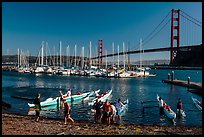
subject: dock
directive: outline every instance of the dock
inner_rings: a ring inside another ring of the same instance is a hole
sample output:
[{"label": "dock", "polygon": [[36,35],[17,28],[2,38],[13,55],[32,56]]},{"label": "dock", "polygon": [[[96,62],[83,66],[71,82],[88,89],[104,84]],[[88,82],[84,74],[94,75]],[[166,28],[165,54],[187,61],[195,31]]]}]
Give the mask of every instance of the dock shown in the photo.
[{"label": "dock", "polygon": [[164,79],[166,80],[162,80],[162,82],[171,84],[176,85],[177,85],[190,88],[193,89],[197,89],[201,90],[202,88],[202,83],[191,82],[187,81],[174,79],[175,80]]}]

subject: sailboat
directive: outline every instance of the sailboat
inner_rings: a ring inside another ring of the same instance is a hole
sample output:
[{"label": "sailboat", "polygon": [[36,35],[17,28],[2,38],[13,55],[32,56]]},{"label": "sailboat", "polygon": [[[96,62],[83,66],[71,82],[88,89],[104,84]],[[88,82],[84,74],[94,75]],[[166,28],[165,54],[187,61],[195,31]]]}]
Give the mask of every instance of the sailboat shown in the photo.
[{"label": "sailboat", "polygon": [[[45,71],[43,65],[43,51],[44,41],[42,41],[41,55],[41,66],[39,66],[36,68],[34,72],[37,74],[41,74],[46,72]],[[39,59],[39,63],[40,62],[40,58],[37,59]],[[38,64],[40,65],[40,63]]]},{"label": "sailboat", "polygon": [[143,66],[142,68],[142,57],[141,56],[142,52],[141,54],[142,50],[142,39],[140,39],[140,66],[136,68],[136,73],[134,74],[138,77],[142,77],[149,76],[149,71],[147,71],[147,68],[146,70]]}]

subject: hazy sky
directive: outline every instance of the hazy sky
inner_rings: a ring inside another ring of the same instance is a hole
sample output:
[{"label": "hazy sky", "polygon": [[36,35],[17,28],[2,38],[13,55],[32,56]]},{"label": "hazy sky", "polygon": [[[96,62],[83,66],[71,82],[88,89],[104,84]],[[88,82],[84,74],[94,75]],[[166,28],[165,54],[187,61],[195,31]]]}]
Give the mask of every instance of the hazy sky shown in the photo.
[{"label": "hazy sky", "polygon": [[[77,54],[81,56],[81,49],[83,45],[85,48],[85,55],[88,55],[89,40],[92,42],[92,55],[94,55],[98,44],[99,39],[103,39],[103,55],[107,49],[108,53],[112,53],[112,42],[114,42],[115,52],[117,52],[118,44],[121,52],[123,47],[122,44],[124,40],[126,47],[129,43],[129,49],[139,49],[138,45],[140,38],[144,39],[162,20],[170,12],[172,8],[176,9],[180,9],[191,16],[200,21],[202,21],[202,2],[126,2],[67,2],[2,2],[2,54],[17,54],[18,47],[24,51],[29,51],[33,55],[37,55],[43,40],[48,42],[49,49],[52,55],[53,53],[53,48],[57,52],[59,48],[59,41],[62,41],[63,54],[65,54],[67,45],[70,45],[71,55],[74,55],[74,45],[77,44]],[[143,47],[144,49],[166,47],[170,47],[170,23],[168,23],[166,27],[150,42]],[[202,40],[201,28],[195,27],[198,29],[192,29],[196,32],[186,34],[186,36],[182,35],[181,45],[191,44],[188,38],[192,34],[193,43],[200,44]],[[160,52],[156,53],[148,53],[143,56],[144,59],[169,59],[169,52]],[[138,60],[139,55],[131,55],[131,60]],[[187,23],[180,23],[185,27],[189,28]]]}]

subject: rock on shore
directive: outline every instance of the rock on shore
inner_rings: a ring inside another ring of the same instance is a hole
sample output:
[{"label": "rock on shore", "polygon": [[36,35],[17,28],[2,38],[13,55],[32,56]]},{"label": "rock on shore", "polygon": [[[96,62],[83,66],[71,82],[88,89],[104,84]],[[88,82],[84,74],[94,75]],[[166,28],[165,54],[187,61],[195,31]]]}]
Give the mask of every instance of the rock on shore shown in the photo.
[{"label": "rock on shore", "polygon": [[105,124],[98,124],[88,121],[75,121],[75,125],[72,125],[71,122],[68,122],[68,125],[64,125],[64,123],[63,119],[53,119],[41,117],[40,118],[39,122],[36,122],[34,116],[25,116],[13,114],[2,114],[2,134],[5,135],[58,135],[56,134],[63,135],[202,135],[202,127],[177,126],[169,126],[147,125],[132,125],[124,124],[119,126],[117,125],[112,125],[108,126]]}]

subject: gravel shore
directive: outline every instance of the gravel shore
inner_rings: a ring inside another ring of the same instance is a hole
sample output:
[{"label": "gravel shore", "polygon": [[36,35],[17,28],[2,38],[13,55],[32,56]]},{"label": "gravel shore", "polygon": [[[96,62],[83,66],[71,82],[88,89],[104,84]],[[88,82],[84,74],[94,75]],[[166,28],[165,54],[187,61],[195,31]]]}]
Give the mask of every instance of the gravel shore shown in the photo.
[{"label": "gravel shore", "polygon": [[35,121],[35,117],[31,116],[25,116],[14,114],[2,113],[2,134],[5,135],[58,135],[56,134],[65,135],[202,135],[202,126],[198,127],[182,126],[170,126],[148,125],[134,125],[130,124],[114,125],[107,126],[106,124],[97,124],[93,122],[87,121],[79,121],[75,120],[75,125],[72,125],[71,122],[68,122],[68,125],[64,125],[64,123],[63,119],[54,119],[42,117],[39,118],[41,119],[37,122]]}]

